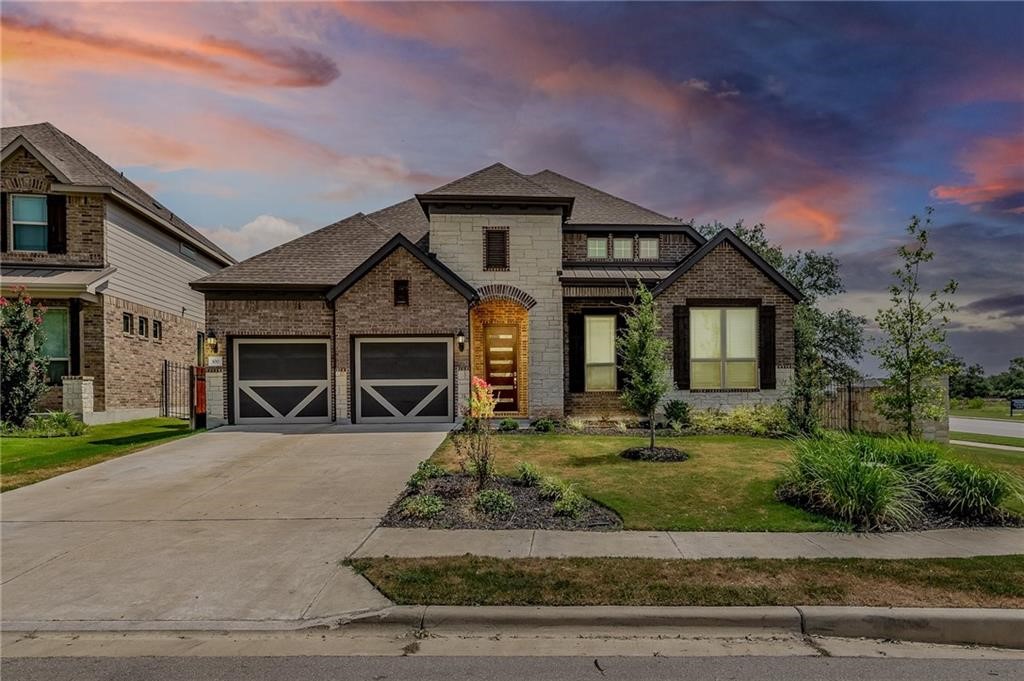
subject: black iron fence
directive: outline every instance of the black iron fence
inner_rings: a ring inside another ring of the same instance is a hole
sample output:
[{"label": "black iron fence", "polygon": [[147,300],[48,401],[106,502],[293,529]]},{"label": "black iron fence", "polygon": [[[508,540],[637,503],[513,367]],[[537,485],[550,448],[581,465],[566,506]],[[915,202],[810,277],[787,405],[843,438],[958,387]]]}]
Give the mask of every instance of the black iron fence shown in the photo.
[{"label": "black iron fence", "polygon": [[161,408],[161,414],[166,417],[189,420],[193,428],[205,427],[206,406],[205,393],[205,369],[188,364],[165,360],[163,366]]}]

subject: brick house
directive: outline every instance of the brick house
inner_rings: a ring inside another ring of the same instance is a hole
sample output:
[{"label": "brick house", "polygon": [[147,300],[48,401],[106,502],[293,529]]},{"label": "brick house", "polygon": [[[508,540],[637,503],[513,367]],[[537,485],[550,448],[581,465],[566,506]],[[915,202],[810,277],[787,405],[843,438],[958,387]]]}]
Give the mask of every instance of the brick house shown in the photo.
[{"label": "brick house", "polygon": [[703,408],[778,401],[792,372],[795,288],[727,229],[708,241],[690,226],[551,171],[525,175],[498,164],[371,214],[357,214],[194,282],[191,286],[207,296],[207,332],[218,346],[220,374],[208,377],[209,423],[453,421],[473,376],[485,377],[497,390],[501,416],[534,417],[541,415],[599,417],[622,414],[614,345],[632,289],[639,280],[654,290],[665,335],[673,343],[672,396]]},{"label": "brick house", "polygon": [[5,297],[22,288],[48,308],[43,318],[51,387],[41,400],[40,409],[61,409],[66,400],[87,422],[96,423],[159,415],[162,396],[161,378],[164,359],[190,364],[201,360],[205,328],[204,296],[188,287],[189,282],[235,263],[234,259],[82,145],[49,123],[2,128],[2,231],[0,284]]}]

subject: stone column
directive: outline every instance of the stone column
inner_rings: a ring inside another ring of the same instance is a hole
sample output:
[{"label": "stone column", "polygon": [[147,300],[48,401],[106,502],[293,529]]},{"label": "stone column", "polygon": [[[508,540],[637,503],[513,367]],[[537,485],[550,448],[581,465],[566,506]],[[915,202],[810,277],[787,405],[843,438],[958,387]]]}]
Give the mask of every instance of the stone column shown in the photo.
[{"label": "stone column", "polygon": [[62,409],[72,414],[82,421],[87,423],[94,410],[94,378],[90,376],[68,376],[63,378],[63,396]]},{"label": "stone column", "polygon": [[207,368],[206,377],[207,429],[212,429],[226,424],[226,403],[224,389],[224,372],[219,369]]}]

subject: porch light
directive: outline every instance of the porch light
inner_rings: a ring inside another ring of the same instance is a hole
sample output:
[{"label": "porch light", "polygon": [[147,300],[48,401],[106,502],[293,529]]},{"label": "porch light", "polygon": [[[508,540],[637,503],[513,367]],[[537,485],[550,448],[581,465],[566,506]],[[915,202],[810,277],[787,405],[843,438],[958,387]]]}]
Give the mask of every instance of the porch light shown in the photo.
[{"label": "porch light", "polygon": [[216,336],[215,332],[211,331],[207,335],[205,342],[207,349],[210,354],[216,354],[218,349],[218,345]]},{"label": "porch light", "polygon": [[456,339],[460,352],[464,351],[465,347],[466,339],[464,331],[461,330],[457,332]]}]

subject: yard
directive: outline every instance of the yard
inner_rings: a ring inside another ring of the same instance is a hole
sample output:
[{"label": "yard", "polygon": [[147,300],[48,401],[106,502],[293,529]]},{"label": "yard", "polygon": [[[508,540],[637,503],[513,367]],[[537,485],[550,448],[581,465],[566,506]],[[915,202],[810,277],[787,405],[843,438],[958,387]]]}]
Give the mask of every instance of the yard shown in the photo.
[{"label": "yard", "polygon": [[950,416],[984,418],[991,419],[1010,420],[1024,423],[1024,412],[1019,411],[1015,411],[1013,417],[1010,417],[1009,400],[1005,399],[985,399],[983,405],[977,408],[970,408],[964,405],[951,405],[950,412]]},{"label": "yard", "polygon": [[[836,522],[775,500],[774,491],[781,467],[788,459],[792,445],[788,440],[726,435],[665,437],[660,442],[684,450],[692,458],[680,463],[656,463],[625,460],[618,455],[623,449],[644,444],[643,438],[617,435],[602,436],[549,434],[495,436],[494,440],[498,474],[511,474],[518,461],[531,461],[545,474],[576,482],[585,495],[615,510],[622,518],[625,529],[639,530],[716,531],[803,531],[849,529]],[[1019,454],[990,449],[960,447],[950,448],[950,456],[1024,476],[1024,458]],[[431,457],[435,462],[452,469],[457,467],[454,449],[449,439]],[[1024,513],[1024,503],[1016,499],[1007,508]]]},{"label": "yard", "polygon": [[967,441],[974,442],[1012,446],[1024,448],[1024,437],[1018,437],[994,435],[960,432],[951,432],[949,437],[953,440]]},{"label": "yard", "polygon": [[120,456],[160,443],[192,434],[188,422],[169,418],[151,418],[89,427],[83,435],[71,437],[33,438],[4,435],[0,444],[0,472],[2,476],[1,492],[13,489]]}]

